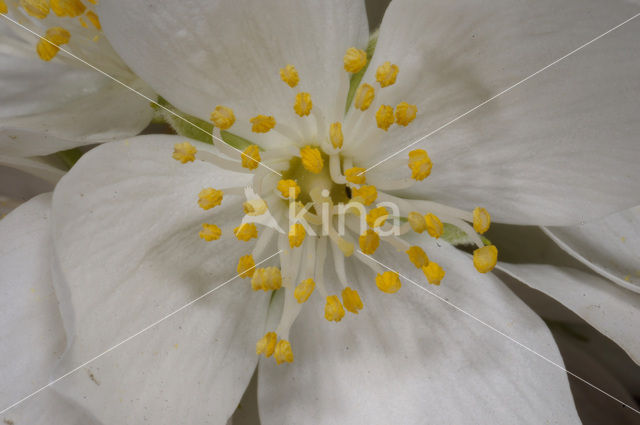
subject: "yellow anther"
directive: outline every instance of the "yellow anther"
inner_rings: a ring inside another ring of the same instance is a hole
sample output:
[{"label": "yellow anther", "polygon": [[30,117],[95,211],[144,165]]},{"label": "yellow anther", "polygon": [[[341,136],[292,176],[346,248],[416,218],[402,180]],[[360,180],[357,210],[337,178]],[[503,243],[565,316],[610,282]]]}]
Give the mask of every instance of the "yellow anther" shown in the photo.
[{"label": "yellow anther", "polygon": [[289,342],[285,340],[280,340],[276,345],[274,354],[274,358],[277,364],[280,364],[284,362],[291,363],[294,361],[294,356]]},{"label": "yellow anther", "polygon": [[270,357],[274,352],[276,347],[277,339],[277,334],[274,332],[267,332],[256,344],[256,355],[264,354],[266,357]]},{"label": "yellow anther", "polygon": [[429,260],[428,257],[422,248],[418,246],[411,246],[406,252],[411,262],[413,263],[415,267],[419,269],[429,264]]},{"label": "yellow anther", "polygon": [[381,105],[377,112],[375,116],[378,128],[382,129],[386,132],[390,126],[394,123],[394,119],[393,108],[387,105]]},{"label": "yellow anther", "polygon": [[216,206],[220,205],[223,199],[223,192],[212,188],[206,188],[201,190],[199,194],[199,198],[198,202],[199,206],[205,210],[208,210]]},{"label": "yellow anther", "polygon": [[350,288],[351,287],[345,287],[342,292],[342,298],[345,309],[352,313],[357,314],[359,310],[363,309],[363,304],[361,299],[357,291]]},{"label": "yellow anther", "polygon": [[251,223],[244,223],[234,229],[234,233],[237,238],[242,241],[248,241],[253,238],[257,238],[258,234],[255,224]]},{"label": "yellow anther", "polygon": [[337,295],[331,295],[327,297],[324,311],[325,317],[328,321],[332,321],[339,322],[344,317],[345,313],[344,309]]},{"label": "yellow anther", "polygon": [[349,47],[346,52],[343,59],[344,63],[344,69],[348,72],[352,73],[356,73],[360,71],[367,63],[367,56],[365,51],[354,47]]},{"label": "yellow anther", "polygon": [[375,97],[375,90],[370,84],[364,83],[357,89],[354,100],[354,106],[362,111],[367,110],[373,101]]},{"label": "yellow anther", "polygon": [[485,208],[478,207],[473,210],[473,226],[474,230],[480,234],[485,233],[490,227],[491,222],[490,215]]},{"label": "yellow anther", "polygon": [[341,237],[338,237],[337,242],[337,244],[339,248],[346,257],[350,257],[353,253],[355,248],[353,243],[352,243]]},{"label": "yellow anther", "polygon": [[384,207],[378,207],[370,210],[366,217],[366,221],[369,226],[373,228],[383,226],[389,216],[387,209]]},{"label": "yellow anther", "polygon": [[379,247],[380,239],[379,235],[374,231],[368,228],[364,233],[360,235],[359,240],[359,245],[362,252],[368,255],[373,254],[377,249]]},{"label": "yellow anther", "polygon": [[296,95],[294,107],[294,111],[301,117],[309,115],[311,111],[312,107],[312,102],[310,94],[305,92],[301,92]]},{"label": "yellow anther", "polygon": [[398,291],[401,287],[401,282],[399,278],[397,273],[391,271],[387,271],[382,274],[378,274],[376,277],[376,284],[378,288],[382,291],[386,293],[394,293]]},{"label": "yellow anther", "polygon": [[238,262],[237,271],[240,277],[244,279],[244,278],[253,276],[255,271],[255,263],[252,255],[245,255],[240,257]]},{"label": "yellow anther", "polygon": [[387,61],[378,67],[376,71],[376,81],[379,82],[381,87],[386,87],[391,85],[395,83],[399,70],[398,66]]},{"label": "yellow anther", "polygon": [[83,17],[78,17],[78,20],[83,27],[84,28],[88,28],[88,24],[86,22]]},{"label": "yellow anther", "polygon": [[370,185],[368,186],[362,186],[359,188],[351,188],[353,198],[357,198],[357,197],[361,198],[361,202],[366,206],[368,206],[374,202],[377,198],[377,190],[375,186]]},{"label": "yellow anther", "polygon": [[395,110],[396,122],[399,125],[406,126],[414,120],[417,114],[417,109],[416,105],[411,105],[405,102],[402,102],[397,105]]},{"label": "yellow anther", "polygon": [[222,130],[229,129],[235,122],[235,117],[233,109],[220,105],[219,104],[211,114],[210,119],[214,125]]},{"label": "yellow anther", "polygon": [[476,269],[481,273],[486,273],[492,270],[495,266],[497,262],[498,255],[498,251],[496,246],[492,245],[488,245],[478,249],[474,250],[473,255],[473,263]]},{"label": "yellow anther", "polygon": [[306,302],[314,290],[315,286],[314,279],[308,278],[299,283],[296,287],[294,291],[294,296],[298,303],[302,303]]},{"label": "yellow anther", "polygon": [[335,122],[330,125],[330,138],[332,145],[336,150],[342,147],[344,138],[343,136],[341,122]]},{"label": "yellow anther", "polygon": [[55,57],[59,50],[58,46],[63,45],[69,42],[71,35],[66,29],[59,27],[52,27],[47,30],[45,36],[46,40],[40,39],[36,46],[36,50],[40,58],[45,61],[49,61]]},{"label": "yellow anther", "polygon": [[254,273],[252,277],[251,283],[253,291],[262,290],[266,291],[271,290],[277,290],[281,288],[282,284],[282,279],[280,269],[271,265],[270,267],[254,269]]},{"label": "yellow anther", "polygon": [[94,26],[97,30],[101,30],[101,24],[97,14],[92,11],[87,11],[86,16],[89,20]]},{"label": "yellow anther", "polygon": [[242,152],[241,157],[242,167],[252,170],[258,167],[261,160],[259,149],[257,145],[250,145]]},{"label": "yellow anther", "polygon": [[348,182],[355,184],[362,184],[366,183],[365,168],[359,167],[353,167],[346,170],[345,173],[345,177]]},{"label": "yellow anther", "polygon": [[291,248],[298,247],[302,244],[306,235],[305,229],[303,225],[299,223],[294,223],[290,228],[288,235],[289,243]]},{"label": "yellow anther", "polygon": [[265,201],[261,199],[252,199],[243,203],[243,209],[244,213],[250,216],[259,216],[264,214],[269,209]]},{"label": "yellow anther", "polygon": [[432,163],[426,151],[422,149],[417,149],[409,152],[409,160],[408,165],[412,172],[412,178],[419,181],[424,179],[430,175],[432,167]]},{"label": "yellow anther", "polygon": [[39,19],[44,19],[49,13],[50,7],[49,0],[20,0],[20,4],[28,14]]},{"label": "yellow anther", "polygon": [[50,3],[51,10],[59,17],[65,16],[72,17],[76,17],[81,15],[85,12],[86,8],[83,3],[79,0],[51,0]]},{"label": "yellow anther", "polygon": [[249,119],[252,124],[252,131],[258,133],[266,133],[275,127],[276,123],[274,116],[257,115],[256,117]]},{"label": "yellow anther", "polygon": [[8,13],[8,9],[6,4],[4,0],[0,0],[0,14],[4,14]]},{"label": "yellow anther", "polygon": [[199,237],[207,241],[211,241],[219,239],[221,235],[221,229],[217,225],[204,223],[202,225],[203,229],[199,233]]},{"label": "yellow anther", "polygon": [[427,266],[422,267],[422,271],[430,284],[440,285],[441,280],[445,277],[445,272],[440,266],[440,265],[435,262],[431,261]]},{"label": "yellow anther", "polygon": [[279,181],[277,185],[277,189],[285,199],[296,199],[299,195],[301,190],[299,186],[296,181],[288,179],[284,179]]},{"label": "yellow anther", "polygon": [[423,215],[417,212],[410,212],[408,215],[408,221],[413,231],[417,233],[421,233],[427,230],[427,225],[425,219]]},{"label": "yellow anther", "polygon": [[292,88],[296,86],[299,82],[299,75],[296,69],[293,65],[288,64],[283,68],[280,69],[280,76],[282,80],[286,83]]},{"label": "yellow anther", "polygon": [[194,161],[197,150],[191,143],[187,142],[180,143],[176,143],[174,146],[174,151],[172,157],[183,164]]},{"label": "yellow anther", "polygon": [[324,162],[319,149],[311,146],[306,146],[300,149],[300,154],[304,168],[310,172],[317,174],[321,172],[323,168]]},{"label": "yellow anther", "polygon": [[424,218],[429,235],[435,238],[439,238],[443,234],[444,230],[443,224],[438,217],[431,213],[430,213],[426,215],[425,214]]}]

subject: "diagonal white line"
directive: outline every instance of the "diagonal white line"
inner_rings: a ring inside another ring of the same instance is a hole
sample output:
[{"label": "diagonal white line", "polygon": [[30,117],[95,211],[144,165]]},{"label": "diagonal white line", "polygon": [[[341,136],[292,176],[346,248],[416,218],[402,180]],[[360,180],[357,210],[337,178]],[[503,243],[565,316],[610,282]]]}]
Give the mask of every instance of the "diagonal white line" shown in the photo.
[{"label": "diagonal white line", "polygon": [[553,361],[529,347],[468,312],[435,293],[415,282],[408,277],[395,270],[372,257],[358,250],[359,253],[367,257],[386,269],[394,272],[418,288],[424,291],[472,319],[486,327],[511,341],[527,351],[537,356],[547,362],[586,384],[596,390],[640,415],[640,411],[632,407],[605,391]]},{"label": "diagonal white line", "polygon": [[561,57],[544,67],[507,88],[476,106],[434,130],[380,161],[371,166],[361,173],[359,175],[369,171],[409,148],[422,141],[475,111],[476,110],[534,77],[544,71],[586,47],[629,22],[640,16],[640,12],[630,18],[612,28]]},{"label": "diagonal white line", "polygon": [[[245,156],[250,159],[252,158],[240,150],[228,144],[211,132],[209,132],[196,124],[162,105],[161,105],[156,101],[121,81],[67,50],[62,47],[55,44],[23,25],[11,18],[5,14],[0,14],[4,18],[48,43],[56,47],[65,53],[101,74],[131,91],[145,99],[156,106],[162,109],[211,137],[215,140],[228,146],[237,151],[240,155]],[[255,161],[261,165],[276,174],[282,176],[282,174],[263,163],[259,161]]]},{"label": "diagonal white line", "polygon": [[[113,346],[103,352],[62,375],[37,390],[26,396],[0,411],[0,415],[29,399],[63,379],[89,364],[100,358],[143,333],[185,309],[223,287],[241,275],[238,274],[228,280],[205,293],[174,311],[161,318]],[[281,249],[279,251],[259,262],[249,269],[250,270],[269,260],[280,253]]]}]

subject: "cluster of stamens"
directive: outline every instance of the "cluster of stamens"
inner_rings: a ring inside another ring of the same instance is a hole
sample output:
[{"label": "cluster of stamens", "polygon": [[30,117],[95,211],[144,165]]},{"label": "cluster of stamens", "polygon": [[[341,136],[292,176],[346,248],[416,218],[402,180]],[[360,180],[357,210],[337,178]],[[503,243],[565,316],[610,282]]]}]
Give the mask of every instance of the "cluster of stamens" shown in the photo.
[{"label": "cluster of stamens", "polygon": [[[382,292],[392,294],[402,288],[398,273],[384,269],[371,258],[383,241],[406,254],[410,263],[423,272],[429,284],[439,285],[445,275],[443,268],[429,258],[420,246],[411,245],[401,237],[409,232],[426,233],[433,238],[443,237],[446,222],[465,232],[477,247],[473,254],[473,262],[478,272],[485,273],[493,269],[497,260],[497,248],[492,245],[485,246],[480,236],[490,228],[490,215],[484,208],[476,208],[472,213],[425,200],[410,200],[391,195],[384,191],[405,187],[428,178],[433,163],[424,149],[410,151],[404,163],[412,176],[398,181],[378,179],[376,184],[370,182],[365,168],[355,165],[353,155],[346,155],[343,150],[346,146],[342,122],[337,121],[317,133],[327,135],[323,140],[291,140],[293,147],[276,153],[262,151],[258,145],[249,145],[235,161],[199,151],[190,142],[176,143],[172,157],[184,164],[199,159],[232,170],[247,169],[254,173],[251,187],[226,189],[224,194],[245,196],[243,221],[233,231],[239,241],[257,240],[252,252],[239,258],[237,269],[239,277],[251,279],[252,290],[275,291],[284,289],[284,306],[279,325],[258,341],[255,352],[275,359],[278,364],[293,361],[293,352],[288,339],[290,328],[303,306],[317,290],[325,301],[324,316],[328,321],[341,322],[347,311],[356,315],[364,306],[358,290],[350,286],[345,267],[345,257],[353,257],[373,270],[375,284]],[[417,106],[402,102],[394,106],[381,104],[374,114],[378,129],[386,132],[392,125],[407,126],[416,118]],[[373,85],[363,82],[355,92],[353,107],[364,115],[374,102],[376,91]],[[295,94],[293,110],[302,119],[311,119],[317,111],[309,93],[301,91]],[[211,114],[211,121],[220,130],[230,130],[236,121],[234,110],[219,104]],[[386,61],[376,69],[375,78],[381,90],[396,83],[399,67]],[[358,73],[368,64],[364,50],[349,48],[344,57],[344,68],[349,73]],[[280,251],[280,266],[256,267],[255,261],[275,237]],[[268,115],[257,115],[249,120],[255,134],[278,131],[277,119]],[[330,244],[341,290],[333,292],[324,278],[324,266]],[[206,187],[200,193],[198,203],[203,209],[213,208],[223,202],[223,191]],[[294,90],[300,82],[300,75],[292,64],[280,69],[281,80]],[[221,228],[205,222],[199,236],[207,242],[221,238]],[[282,174],[270,173],[274,166]],[[316,124],[319,128],[322,121],[316,117]],[[238,154],[223,146],[232,155]]]}]

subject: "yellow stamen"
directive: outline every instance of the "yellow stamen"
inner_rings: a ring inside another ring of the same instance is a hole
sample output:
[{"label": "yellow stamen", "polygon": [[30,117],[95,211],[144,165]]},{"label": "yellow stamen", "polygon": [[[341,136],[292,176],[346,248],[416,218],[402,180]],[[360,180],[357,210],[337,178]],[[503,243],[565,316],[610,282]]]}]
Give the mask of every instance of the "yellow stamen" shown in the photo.
[{"label": "yellow stamen", "polygon": [[327,297],[324,311],[325,317],[328,321],[332,321],[339,322],[344,317],[345,313],[344,309],[337,295],[331,295]]},{"label": "yellow stamen", "polygon": [[484,208],[478,207],[473,210],[473,226],[474,230],[480,234],[485,233],[490,227],[491,220],[488,211]]},{"label": "yellow stamen", "polygon": [[423,215],[417,212],[410,212],[408,215],[408,221],[413,231],[417,233],[422,233],[427,229],[427,225],[425,219]]},{"label": "yellow stamen", "polygon": [[243,203],[243,209],[244,213],[250,216],[259,216],[264,214],[269,209],[265,201],[261,199],[252,199]]},{"label": "yellow stamen", "polygon": [[237,238],[242,241],[248,241],[253,238],[257,238],[258,234],[255,224],[251,223],[244,223],[234,229],[234,233]]},{"label": "yellow stamen", "polygon": [[427,266],[422,267],[422,270],[429,283],[435,285],[440,285],[441,280],[445,277],[445,271],[436,262],[430,261]]},{"label": "yellow stamen", "polygon": [[424,218],[426,223],[427,231],[429,235],[435,238],[439,238],[443,234],[444,228],[442,223],[438,217],[431,213],[424,216]]},{"label": "yellow stamen", "polygon": [[312,107],[312,102],[310,94],[305,92],[301,92],[296,95],[294,107],[294,111],[301,117],[309,115],[311,111]]},{"label": "yellow stamen", "polygon": [[429,260],[428,257],[422,248],[418,246],[411,246],[406,252],[411,262],[413,263],[415,267],[419,269],[429,264]]},{"label": "yellow stamen", "polygon": [[345,309],[352,313],[357,314],[359,310],[363,309],[363,304],[361,299],[357,291],[350,288],[351,287],[345,287],[342,292],[342,298]]},{"label": "yellow stamen", "polygon": [[360,71],[367,63],[367,56],[365,51],[354,47],[349,47],[346,52],[343,59],[344,65],[344,69],[348,72],[352,73],[356,73]]},{"label": "yellow stamen", "polygon": [[355,248],[353,244],[345,239],[341,237],[338,237],[337,242],[339,248],[346,257],[350,257],[353,253]]},{"label": "yellow stamen", "polygon": [[187,142],[180,143],[176,143],[174,146],[174,151],[172,157],[183,164],[194,161],[197,150],[191,143]]},{"label": "yellow stamen", "polygon": [[4,14],[8,13],[8,9],[6,4],[4,0],[0,0],[0,14]]},{"label": "yellow stamen", "polygon": [[223,199],[223,192],[212,188],[206,188],[201,190],[199,194],[199,198],[198,202],[199,206],[205,210],[208,210],[216,206],[220,205]]},{"label": "yellow stamen", "polygon": [[275,127],[276,123],[275,118],[271,116],[257,115],[256,117],[249,119],[252,124],[252,131],[258,133],[266,133]]},{"label": "yellow stamen", "polygon": [[375,97],[375,90],[370,84],[364,83],[357,89],[354,100],[354,106],[362,111],[367,110],[373,101]]},{"label": "yellow stamen", "polygon": [[240,257],[238,262],[237,271],[240,277],[244,279],[244,278],[253,276],[255,271],[255,263],[252,255],[245,255]]},{"label": "yellow stamen", "polygon": [[280,364],[284,362],[291,363],[294,361],[294,356],[292,352],[291,346],[289,342],[285,340],[280,340],[276,345],[274,356],[277,364]]},{"label": "yellow stamen", "polygon": [[277,185],[277,189],[285,199],[297,199],[301,191],[299,186],[296,181],[288,179],[284,179],[279,181]]},{"label": "yellow stamen", "polygon": [[257,145],[249,145],[243,152],[241,156],[242,167],[252,170],[258,167],[261,160],[261,155],[260,157],[259,149]]},{"label": "yellow stamen", "polygon": [[274,332],[267,332],[256,344],[256,355],[264,354],[266,357],[270,357],[274,353],[276,345],[277,339],[277,334]]},{"label": "yellow stamen", "polygon": [[235,122],[235,117],[233,109],[219,104],[211,114],[210,119],[214,125],[222,130],[229,129]]},{"label": "yellow stamen", "polygon": [[101,30],[101,24],[97,14],[92,11],[87,11],[86,16],[89,20],[94,26],[97,30]]},{"label": "yellow stamen", "polygon": [[294,296],[298,303],[302,303],[306,302],[314,290],[315,286],[314,280],[310,278],[304,280],[296,286],[294,292]]},{"label": "yellow stamen", "polygon": [[399,278],[397,273],[391,271],[387,271],[382,274],[378,274],[376,277],[376,284],[378,288],[382,291],[386,293],[394,293],[398,291],[401,287],[401,282]]},{"label": "yellow stamen", "polygon": [[368,255],[372,255],[376,251],[378,247],[380,242],[380,238],[378,234],[374,231],[368,228],[364,233],[360,235],[359,240],[359,245],[362,252]]},{"label": "yellow stamen", "polygon": [[271,290],[277,290],[281,288],[282,284],[282,278],[281,273],[279,268],[272,266],[264,268],[257,268],[254,273],[252,277],[251,283],[253,291],[262,290],[266,291]]},{"label": "yellow stamen", "polygon": [[375,116],[378,128],[382,129],[386,132],[390,126],[394,123],[394,119],[393,108],[388,105],[381,105],[377,112]]},{"label": "yellow stamen", "polygon": [[492,270],[495,266],[497,262],[498,255],[498,251],[496,246],[492,245],[488,245],[478,249],[474,250],[473,255],[473,263],[476,269],[481,273],[486,273]]},{"label": "yellow stamen", "polygon": [[88,28],[88,24],[86,22],[83,18],[84,17],[78,17],[78,20],[83,27],[84,28]]},{"label": "yellow stamen", "polygon": [[294,223],[290,228],[288,236],[289,242],[291,248],[298,247],[302,244],[306,235],[305,229],[303,225],[299,223]]},{"label": "yellow stamen", "polygon": [[302,161],[304,168],[310,172],[317,174],[321,172],[323,168],[324,162],[320,152],[317,148],[310,146],[306,146],[300,149],[300,153]]},{"label": "yellow stamen", "polygon": [[391,85],[395,83],[399,70],[398,66],[387,61],[378,67],[376,71],[376,79],[380,84],[381,87],[386,87]]},{"label": "yellow stamen", "polygon": [[366,221],[369,226],[373,228],[383,226],[389,216],[387,209],[384,207],[378,207],[370,210],[366,217]]},{"label": "yellow stamen", "polygon": [[432,163],[426,151],[422,149],[417,149],[409,152],[409,160],[408,165],[412,172],[412,178],[419,181],[424,179],[430,175],[432,167]]},{"label": "yellow stamen", "polygon": [[79,0],[51,0],[50,3],[51,10],[59,17],[65,16],[72,17],[76,17],[81,15],[85,12],[86,8],[83,3]]},{"label": "yellow stamen", "polygon": [[48,0],[20,0],[20,4],[28,14],[39,19],[43,19],[49,14],[50,6]]},{"label": "yellow stamen", "polygon": [[216,224],[212,224],[202,223],[203,230],[199,231],[199,237],[207,241],[211,241],[219,239],[221,235],[221,230]]},{"label": "yellow stamen", "polygon": [[55,57],[60,49],[58,46],[63,45],[69,42],[71,35],[67,30],[61,27],[52,27],[47,30],[45,36],[46,40],[40,39],[36,46],[36,50],[40,58],[45,61],[49,61]]},{"label": "yellow stamen", "polygon": [[299,82],[299,75],[295,67],[289,64],[284,67],[285,68],[280,69],[280,76],[282,80],[286,83],[292,88],[296,86]]},{"label": "yellow stamen", "polygon": [[353,198],[359,197],[362,199],[362,203],[366,206],[368,206],[374,202],[377,198],[377,190],[375,186],[370,185],[368,186],[363,186],[359,188],[351,188]]},{"label": "yellow stamen", "polygon": [[359,167],[353,167],[346,170],[345,173],[345,177],[348,182],[355,184],[362,184],[366,183],[365,168]]},{"label": "yellow stamen", "polygon": [[333,122],[330,127],[330,138],[332,145],[335,149],[340,149],[343,145],[343,140],[344,140],[341,126],[341,122]]},{"label": "yellow stamen", "polygon": [[400,102],[396,107],[395,113],[396,119],[396,123],[399,125],[406,126],[414,120],[417,114],[417,109],[416,105],[411,105],[405,102]]}]

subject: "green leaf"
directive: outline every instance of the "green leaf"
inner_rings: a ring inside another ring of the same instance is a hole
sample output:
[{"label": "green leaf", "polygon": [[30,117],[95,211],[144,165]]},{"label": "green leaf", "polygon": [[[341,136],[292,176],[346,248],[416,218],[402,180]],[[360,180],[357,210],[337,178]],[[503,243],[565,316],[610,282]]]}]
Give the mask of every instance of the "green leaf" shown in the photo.
[{"label": "green leaf", "polygon": [[379,30],[376,30],[370,37],[367,47],[365,50],[367,55],[367,65],[361,70],[357,73],[352,75],[350,81],[350,85],[345,108],[345,114],[347,113],[353,101],[354,96],[357,89],[367,69],[376,47],[378,38]]}]

